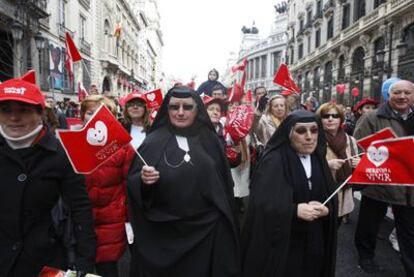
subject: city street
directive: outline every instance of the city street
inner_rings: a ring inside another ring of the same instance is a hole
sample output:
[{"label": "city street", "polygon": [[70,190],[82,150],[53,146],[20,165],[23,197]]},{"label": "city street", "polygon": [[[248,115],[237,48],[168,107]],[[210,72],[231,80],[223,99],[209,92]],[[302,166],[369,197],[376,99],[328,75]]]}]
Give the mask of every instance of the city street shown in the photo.
[{"label": "city street", "polygon": [[[375,275],[370,275],[363,272],[357,265],[358,259],[357,253],[354,244],[353,238],[357,220],[359,201],[356,199],[356,207],[350,218],[350,220],[347,224],[343,224],[340,229],[338,235],[338,249],[337,256],[336,277],[368,277],[372,276],[379,277],[399,277],[404,276],[405,273],[397,252],[393,250],[388,240],[388,237],[393,227],[392,220],[388,218],[383,221],[382,227],[378,237],[377,243],[376,260],[383,267],[383,271],[379,274]],[[128,255],[126,253],[120,263],[120,277],[128,277]]]}]

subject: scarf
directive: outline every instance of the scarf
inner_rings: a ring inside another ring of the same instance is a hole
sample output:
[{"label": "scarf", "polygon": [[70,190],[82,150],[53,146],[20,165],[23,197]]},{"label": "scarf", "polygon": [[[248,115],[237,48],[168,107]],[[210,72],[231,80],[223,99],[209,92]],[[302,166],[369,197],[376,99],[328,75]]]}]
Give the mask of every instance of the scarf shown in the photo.
[{"label": "scarf", "polygon": [[281,120],[276,117],[272,115],[271,114],[271,118],[273,123],[276,128],[278,128],[281,123],[282,120]]},{"label": "scarf", "polygon": [[0,133],[5,139],[10,148],[15,149],[21,149],[30,147],[36,139],[43,128],[43,124],[41,124],[29,133],[21,137],[15,138],[7,136],[2,127],[0,125]]},{"label": "scarf", "polygon": [[[340,128],[335,136],[334,136],[328,132],[325,132],[326,138],[328,145],[333,152],[338,158],[339,159],[347,159],[346,149],[347,145],[347,136],[345,132],[342,128]],[[336,171],[335,175],[337,183],[341,183],[348,177],[352,174],[352,170],[348,160],[346,161],[342,167]]]}]

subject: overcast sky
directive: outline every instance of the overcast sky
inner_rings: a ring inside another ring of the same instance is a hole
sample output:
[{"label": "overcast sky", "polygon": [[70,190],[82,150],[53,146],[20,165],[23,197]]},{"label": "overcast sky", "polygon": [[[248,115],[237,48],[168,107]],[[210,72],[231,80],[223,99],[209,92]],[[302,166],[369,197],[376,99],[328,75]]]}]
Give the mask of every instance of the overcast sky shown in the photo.
[{"label": "overcast sky", "polygon": [[254,20],[261,38],[268,37],[274,17],[274,10],[273,5],[281,0],[158,0],[158,5],[161,18],[161,27],[165,44],[163,50],[163,69],[166,74],[174,76],[187,83],[193,75],[197,76],[196,81],[197,86],[207,79],[208,70],[216,67],[222,75],[231,51],[238,53],[241,40],[241,29],[243,25],[250,28]]}]

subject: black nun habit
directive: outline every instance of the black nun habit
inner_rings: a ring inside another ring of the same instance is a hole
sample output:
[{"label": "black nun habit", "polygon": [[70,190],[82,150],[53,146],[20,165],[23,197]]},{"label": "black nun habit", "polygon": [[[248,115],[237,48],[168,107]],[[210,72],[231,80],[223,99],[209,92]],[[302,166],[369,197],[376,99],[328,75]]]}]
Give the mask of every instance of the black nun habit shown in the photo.
[{"label": "black nun habit", "polygon": [[[224,276],[240,276],[240,263],[238,230],[234,215],[233,192],[233,185],[228,164],[221,143],[216,134],[200,97],[192,90],[186,87],[175,87],[168,92],[149,133],[138,151],[149,165],[154,166],[160,173],[159,181],[152,185],[143,184],[140,172],[143,165],[138,158],[134,159],[130,168],[127,186],[128,192],[130,218],[135,236],[132,252],[131,265],[132,269],[131,276],[177,276],[181,277]],[[193,98],[197,106],[197,116],[194,123],[189,128],[176,128],[171,125],[168,114],[168,105],[172,96],[180,98]],[[186,138],[189,147],[180,147],[177,136]]]},{"label": "black nun habit", "polygon": [[295,124],[299,122],[318,122],[314,114],[306,111],[295,111],[288,116],[270,139],[253,177],[250,189],[249,207],[246,220],[242,234],[242,258],[243,276],[290,277],[322,277],[334,276],[335,272],[336,246],[336,222],[337,216],[336,199],[331,200],[327,205],[329,209],[329,215],[311,222],[305,221],[297,217],[297,204],[312,201],[318,201],[323,203],[334,190],[332,177],[325,158],[326,144],[320,124],[317,148],[311,156],[311,177],[312,189],[310,189],[304,168],[297,154],[290,144],[289,136]]}]

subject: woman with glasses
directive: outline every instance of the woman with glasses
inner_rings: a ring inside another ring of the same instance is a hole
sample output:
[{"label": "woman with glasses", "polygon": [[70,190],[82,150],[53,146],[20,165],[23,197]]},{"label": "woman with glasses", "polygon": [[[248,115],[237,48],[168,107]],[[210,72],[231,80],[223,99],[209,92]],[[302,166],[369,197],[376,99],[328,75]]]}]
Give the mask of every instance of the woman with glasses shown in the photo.
[{"label": "woman with glasses", "polygon": [[149,127],[149,111],[148,111],[146,98],[140,93],[130,93],[125,100],[125,106],[123,114],[124,116],[124,126],[130,134],[132,138],[131,144],[135,150],[138,148],[144,140]]},{"label": "woman with glasses", "polygon": [[[326,158],[333,177],[337,185],[342,184],[352,173],[352,169],[356,167],[359,161],[358,152],[356,141],[353,137],[348,135],[342,127],[345,117],[343,109],[334,103],[325,103],[317,110],[317,114],[321,119],[323,129],[326,137],[327,145],[327,149]],[[347,221],[347,216],[351,213],[354,208],[354,204],[352,190],[350,186],[347,186],[338,193],[338,215],[340,219],[339,223]]]},{"label": "woman with glasses", "polygon": [[242,233],[242,256],[243,276],[279,276],[300,277],[304,276],[319,277],[335,276],[336,242],[336,201],[335,197],[325,205],[321,205],[335,189],[330,171],[325,157],[326,145],[323,133],[315,115],[311,112],[298,110],[288,115],[268,142],[264,153],[253,176],[250,193],[249,204],[245,226]]},{"label": "woman with glasses", "polygon": [[131,261],[131,276],[183,276],[240,276],[238,232],[234,214],[233,184],[228,163],[224,154],[223,147],[213,127],[200,97],[191,88],[178,86],[169,90],[145,140],[138,150],[148,165],[144,165],[141,159],[135,158],[131,164],[127,186],[128,190],[130,218],[134,233],[134,248]]}]

